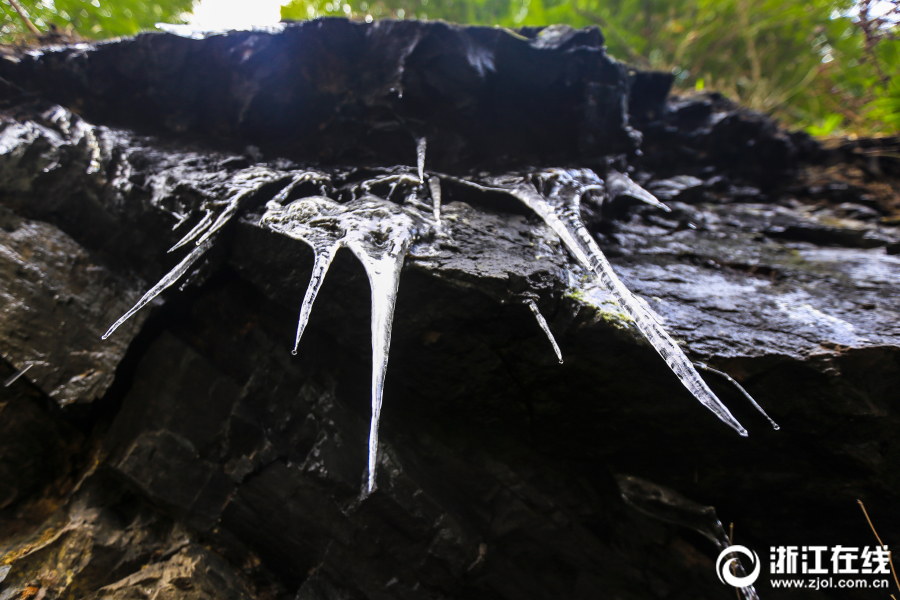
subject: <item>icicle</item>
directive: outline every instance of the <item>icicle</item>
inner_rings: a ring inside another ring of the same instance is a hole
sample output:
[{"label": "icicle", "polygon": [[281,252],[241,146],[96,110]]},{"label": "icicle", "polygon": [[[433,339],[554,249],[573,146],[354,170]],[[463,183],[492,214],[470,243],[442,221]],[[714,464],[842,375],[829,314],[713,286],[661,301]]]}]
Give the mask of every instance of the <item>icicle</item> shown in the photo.
[{"label": "icicle", "polygon": [[[617,475],[616,480],[624,501],[640,512],[659,520],[691,529],[713,542],[720,552],[731,546],[732,542],[721,523],[713,507],[701,505],[690,500],[670,489],[636,477],[625,475]],[[746,600],[760,600],[753,586],[739,588]],[[746,573],[739,561],[733,561],[734,568],[738,577],[745,577]]]},{"label": "icicle", "polygon": [[236,213],[242,199],[257,189],[251,188],[237,193],[228,203],[226,207],[219,216],[214,223],[196,242],[198,246],[206,242],[228,222]]},{"label": "icicle", "polygon": [[378,436],[384,384],[389,352],[392,325],[401,269],[406,255],[418,232],[416,221],[400,207],[388,201],[369,196],[342,205],[323,197],[313,197],[295,201],[284,208],[271,201],[260,224],[273,230],[303,241],[313,247],[317,258],[312,278],[304,300],[298,327],[297,342],[302,334],[313,302],[335,252],[342,246],[348,247],[365,267],[370,284],[372,299],[371,317],[373,361],[372,382],[372,413],[370,427],[368,458],[368,478],[364,494],[372,493],[376,486]]},{"label": "icicle", "polygon": [[384,175],[370,179],[360,183],[351,190],[354,194],[357,190],[362,190],[363,193],[369,193],[372,187],[380,184],[391,183],[392,185],[390,194],[392,194],[397,185],[402,183],[417,186],[420,184],[418,178],[406,173],[398,173],[396,174]]},{"label": "icicle", "polygon": [[670,208],[661,202],[652,194],[630,179],[628,175],[616,172],[611,170],[607,175],[606,180],[606,190],[609,198],[613,199],[619,196],[628,196],[634,198],[661,209],[667,212],[671,212]]},{"label": "icicle", "polygon": [[[579,212],[581,190],[570,185],[560,185],[555,189],[552,202],[539,193],[532,183],[519,177],[496,177],[487,180],[487,187],[460,180],[480,188],[506,192],[518,199],[538,214],[557,234],[570,251],[583,266],[592,272],[604,288],[610,291],[622,309],[631,317],[638,328],[685,386],[700,402],[741,435],[746,436],[747,432],[709,388],[696,371],[691,362],[654,317],[646,310],[617,277],[610,264],[582,222]],[[548,179],[558,176],[560,171],[549,172]]]},{"label": "icicle", "polygon": [[369,278],[372,294],[372,337],[373,359],[372,388],[372,412],[369,443],[367,493],[373,492],[376,486],[376,474],[378,443],[378,435],[383,389],[391,337],[391,331],[400,275],[404,259],[417,232],[415,221],[399,207],[391,203],[370,197],[361,199],[356,206],[347,205],[348,222],[346,244],[362,263]]},{"label": "icicle", "polygon": [[26,365],[11,376],[5,380],[3,386],[8,387],[10,386],[30,369],[35,363],[29,361]]},{"label": "icicle", "polygon": [[177,218],[176,223],[172,226],[171,230],[175,231],[180,228],[183,224],[189,220],[191,216],[191,212],[187,212],[183,214],[179,214],[175,212],[170,213]]},{"label": "icicle", "polygon": [[433,202],[433,208],[432,210],[434,219],[438,228],[441,226],[441,186],[439,177],[431,176],[428,181],[429,186]]},{"label": "icicle", "polygon": [[563,360],[561,351],[544,317],[540,312],[536,303],[531,298],[526,298],[524,301],[529,307],[536,318],[540,327],[544,332],[551,343],[558,359],[559,363],[563,365]]},{"label": "icicle", "polygon": [[206,230],[212,222],[212,211],[206,210],[205,214],[197,224],[176,244],[167,251],[170,253],[189,243]]},{"label": "icicle", "polygon": [[726,379],[734,385],[751,403],[771,424],[775,430],[780,430],[780,426],[776,423],[744,388],[739,383],[726,373],[712,368],[704,363],[698,361],[693,363],[697,368],[720,375]]},{"label": "icicle", "polygon": [[417,163],[419,182],[420,184],[424,184],[424,171],[426,154],[427,140],[424,136],[417,141]]},{"label": "icicle", "polygon": [[338,247],[330,247],[323,250],[316,250],[312,275],[302,305],[292,354],[296,355],[300,340],[307,325],[312,306],[336,251]]},{"label": "icicle", "polygon": [[280,205],[287,201],[288,197],[299,184],[310,182],[318,183],[321,192],[323,196],[327,196],[327,188],[326,183],[330,184],[330,176],[316,171],[302,171],[299,175],[295,175],[292,181],[277,194],[268,202]]},{"label": "icicle", "polygon": [[[242,200],[250,194],[258,190],[260,185],[273,181],[276,175],[274,172],[263,169],[253,169],[236,177],[233,182],[244,188],[223,203],[206,201],[200,209],[206,212],[199,222],[176,244],[167,252],[171,252],[189,243],[199,236],[196,242],[196,248],[139,300],[137,304],[117,321],[113,325],[101,338],[106,339],[123,323],[186,273],[190,266],[212,246],[212,236],[219,231],[236,215]],[[310,171],[301,174],[288,186],[277,195],[277,199],[286,198],[292,187],[303,181],[327,180],[328,176]],[[224,205],[225,207],[213,223],[213,208]],[[184,222],[184,218],[176,226]]]},{"label": "icicle", "polygon": [[308,321],[314,301],[336,252],[340,247],[345,233],[339,222],[339,216],[342,211],[342,206],[327,197],[309,197],[293,202],[285,208],[279,205],[275,199],[267,204],[267,212],[263,215],[260,224],[280,233],[307,243],[314,250],[315,260],[312,275],[301,308],[293,353],[296,354],[299,343]]},{"label": "icicle", "polygon": [[210,248],[212,242],[207,240],[198,246],[161,280],[152,288],[137,302],[135,306],[113,324],[109,329],[101,338],[105,340],[122,324],[126,321],[138,311],[150,302],[164,290],[174,284],[191,266],[195,262]]}]

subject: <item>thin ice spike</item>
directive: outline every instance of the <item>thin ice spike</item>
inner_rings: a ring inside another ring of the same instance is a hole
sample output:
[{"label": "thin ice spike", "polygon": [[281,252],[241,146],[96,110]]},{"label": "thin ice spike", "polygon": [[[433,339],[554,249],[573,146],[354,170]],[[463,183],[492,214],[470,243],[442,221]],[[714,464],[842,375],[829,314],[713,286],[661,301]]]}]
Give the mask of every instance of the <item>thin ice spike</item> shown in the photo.
[{"label": "thin ice spike", "polygon": [[221,229],[236,213],[243,198],[255,190],[249,189],[241,192],[234,197],[212,226],[206,231],[200,239],[196,242],[198,246],[203,243],[209,240],[211,236]]},{"label": "thin ice spike", "polygon": [[538,214],[559,236],[578,261],[595,275],[603,287],[612,293],[617,302],[685,386],[700,402],[741,435],[746,436],[747,432],[709,388],[689,360],[660,324],[637,300],[618,278],[608,261],[580,219],[577,203],[555,207],[528,184],[519,184],[506,188],[501,188],[523,202]]},{"label": "thin ice spike", "polygon": [[623,195],[637,199],[670,213],[671,209],[660,201],[651,193],[632,180],[628,175],[614,171],[610,171],[606,178],[606,186],[610,199]]},{"label": "thin ice spike", "polygon": [[544,332],[551,343],[558,359],[559,363],[563,365],[563,358],[559,347],[543,315],[541,314],[537,305],[532,299],[529,298],[524,301],[529,307],[536,318],[540,327]]},{"label": "thin ice spike", "polygon": [[424,136],[417,141],[417,165],[419,181],[420,184],[424,184],[424,172],[427,143],[427,139]]},{"label": "thin ice spike", "polygon": [[190,219],[191,214],[192,213],[188,212],[183,214],[171,213],[178,218],[176,222],[172,227],[172,231],[179,229],[182,225]]},{"label": "thin ice spike", "polygon": [[339,244],[319,249],[314,249],[315,255],[315,259],[311,279],[306,292],[301,309],[296,336],[295,344],[291,354],[296,355],[300,340],[307,325],[313,304],[336,252],[339,248]]},{"label": "thin ice spike", "polygon": [[298,339],[302,332],[318,288],[337,249],[344,246],[350,249],[363,265],[369,278],[372,301],[371,321],[373,362],[372,377],[372,412],[368,453],[368,476],[362,494],[366,496],[376,489],[379,426],[395,303],[403,263],[410,246],[418,235],[417,220],[402,208],[388,201],[372,196],[367,196],[341,205],[326,197],[311,197],[295,201],[285,208],[272,203],[259,223],[265,227],[305,242],[313,247],[316,257],[313,276],[305,298],[298,330]]},{"label": "thin ice spike", "polygon": [[208,228],[212,221],[212,211],[207,210],[201,219],[181,240],[167,251],[170,253],[180,248],[194,240],[198,236],[204,232]]},{"label": "thin ice spike", "polygon": [[4,387],[9,387],[29,370],[36,364],[32,362],[28,362],[24,367],[5,380],[3,384]]},{"label": "thin ice spike", "polygon": [[698,361],[693,363],[696,367],[709,372],[717,374],[723,377],[733,384],[769,422],[775,430],[780,430],[780,426],[776,423],[744,388],[734,379],[726,373],[712,368],[704,363]]},{"label": "thin ice spike", "polygon": [[306,179],[302,176],[294,178],[289,184],[275,195],[269,202],[273,202],[279,205],[283,204],[287,199],[289,195],[297,185]]},{"label": "thin ice spike", "polygon": [[392,325],[400,274],[405,256],[405,250],[393,256],[389,254],[381,257],[374,257],[357,243],[350,241],[347,245],[364,265],[370,282],[372,302],[371,317],[372,341],[372,410],[370,426],[368,457],[368,476],[366,494],[371,494],[376,487],[379,424],[382,404],[384,383],[388,360]]},{"label": "thin ice spike", "polygon": [[433,216],[438,226],[441,226],[441,185],[439,177],[431,176],[428,181],[433,203]]},{"label": "thin ice spike", "polygon": [[211,241],[206,241],[197,247],[139,300],[132,309],[116,321],[102,337],[102,339],[107,339],[116,329],[147,304],[167,288],[174,284],[211,246]]}]

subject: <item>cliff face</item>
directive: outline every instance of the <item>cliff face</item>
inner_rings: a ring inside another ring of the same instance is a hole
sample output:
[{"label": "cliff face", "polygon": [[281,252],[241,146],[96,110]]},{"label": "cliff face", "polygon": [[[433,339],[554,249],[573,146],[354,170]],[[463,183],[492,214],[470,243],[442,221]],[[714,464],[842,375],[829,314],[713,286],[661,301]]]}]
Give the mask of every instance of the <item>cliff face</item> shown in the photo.
[{"label": "cliff face", "polygon": [[[714,96],[669,98],[667,76],[632,72],[604,55],[600,31],[557,28],[520,32],[409,22],[366,25],[326,19],[271,32],[242,32],[193,40],[157,33],[89,47],[73,46],[3,59],[0,147],[0,376],[28,369],[0,392],[0,598],[296,598],[306,600],[373,598],[731,598],[735,592],[716,579],[708,513],[657,486],[709,507],[767,562],[769,545],[875,545],[855,499],[864,500],[886,544],[897,538],[900,446],[900,276],[896,140],[857,141],[828,149]],[[362,498],[370,413],[370,293],[366,273],[349,251],[337,253],[295,357],[291,353],[299,310],[314,264],[309,246],[259,224],[280,191],[285,201],[322,194],[345,204],[361,189],[428,216],[432,200],[426,180],[440,180],[441,228],[418,238],[402,270],[385,388],[377,491]],[[782,427],[774,432],[727,380],[705,373],[711,388],[750,432],[742,439],[697,403],[605,291],[575,261],[549,226],[509,194],[469,186],[506,173],[532,182],[562,169],[589,169],[607,191],[585,196],[580,215],[627,287],[642,297],[687,355],[737,379]],[[104,341],[99,336],[197,246],[166,252],[207,215],[211,232],[210,244],[177,282]],[[626,173],[668,205],[670,213],[609,190],[616,173]],[[534,301],[563,352],[562,366],[524,300]],[[802,592],[769,590],[763,578],[757,586],[763,598],[805,598]],[[427,139],[424,177],[417,176],[417,140]]]}]

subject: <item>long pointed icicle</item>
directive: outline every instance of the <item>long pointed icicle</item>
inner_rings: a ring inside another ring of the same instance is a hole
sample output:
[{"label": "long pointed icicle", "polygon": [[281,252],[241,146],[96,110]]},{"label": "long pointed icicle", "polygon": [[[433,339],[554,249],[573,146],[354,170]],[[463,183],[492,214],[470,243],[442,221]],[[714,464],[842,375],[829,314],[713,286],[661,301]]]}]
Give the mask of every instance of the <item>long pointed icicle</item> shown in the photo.
[{"label": "long pointed icicle", "polygon": [[546,321],[546,320],[540,312],[538,307],[534,300],[527,298],[525,302],[534,314],[539,325],[551,343],[558,359],[559,363],[563,364],[563,358],[559,347]]},{"label": "long pointed icicle", "polygon": [[396,255],[373,258],[364,247],[357,249],[353,243],[347,244],[364,265],[370,282],[371,294],[372,364],[372,410],[369,435],[367,493],[372,493],[376,486],[376,476],[378,445],[378,436],[384,384],[390,346],[393,317],[399,283],[400,274],[405,256],[405,251]]},{"label": "long pointed icicle", "polygon": [[186,273],[190,266],[211,247],[214,235],[226,225],[237,213],[242,200],[248,195],[258,190],[261,184],[272,180],[272,172],[264,170],[256,170],[236,178],[244,184],[244,188],[229,199],[226,206],[211,225],[213,214],[212,207],[222,206],[219,202],[204,204],[205,214],[192,230],[169,250],[169,253],[187,244],[199,236],[195,243],[197,247],[138,301],[136,305],[112,325],[101,339],[106,339],[123,323]]},{"label": "long pointed icicle", "polygon": [[3,382],[3,387],[9,387],[36,364],[33,362],[27,362],[25,366],[9,377]]},{"label": "long pointed icicle", "polygon": [[142,308],[150,302],[163,291],[175,283],[211,246],[212,241],[206,241],[197,247],[139,300],[134,307],[116,321],[102,337],[102,339],[106,339],[121,325]]},{"label": "long pointed icicle", "polygon": [[294,347],[291,354],[296,355],[301,338],[306,328],[314,301],[327,273],[329,267],[339,246],[335,245],[319,249],[314,249],[315,253],[315,260],[312,275],[301,307]]},{"label": "long pointed icicle", "polygon": [[424,172],[427,143],[427,139],[424,136],[417,141],[417,166],[419,181],[420,184],[424,184]]},{"label": "long pointed icicle", "polygon": [[489,182],[489,187],[512,195],[537,213],[557,234],[580,263],[594,274],[603,287],[612,293],[617,302],[685,386],[700,402],[741,435],[746,436],[747,432],[701,378],[691,362],[660,324],[639,302],[618,278],[608,261],[582,222],[579,212],[578,202],[580,193],[566,200],[558,198],[554,204],[537,192],[532,183],[496,179]]},{"label": "long pointed icicle", "polygon": [[311,245],[316,253],[316,262],[301,312],[297,338],[298,343],[305,326],[313,301],[335,252],[342,246],[348,247],[365,267],[370,283],[372,302],[371,317],[373,362],[372,379],[372,410],[368,451],[368,475],[364,493],[371,494],[376,486],[379,426],[394,310],[403,262],[416,234],[416,221],[400,207],[388,201],[370,195],[341,205],[325,197],[311,197],[295,201],[286,207],[271,202],[260,224]]},{"label": "long pointed icicle", "polygon": [[397,205],[372,198],[363,198],[356,207],[349,208],[348,213],[354,217],[356,227],[347,227],[346,244],[362,263],[369,278],[372,296],[372,407],[369,436],[367,494],[375,491],[378,448],[378,437],[384,382],[388,360],[392,326],[400,276],[405,257],[416,233],[414,220]]},{"label": "long pointed icicle", "polygon": [[442,200],[441,195],[441,186],[440,179],[435,176],[431,176],[428,181],[433,203],[433,207],[432,211],[433,217],[438,227],[441,225],[441,204]]},{"label": "long pointed icicle", "polygon": [[294,347],[292,353],[296,354],[302,335],[305,330],[315,299],[336,252],[343,244],[344,231],[340,223],[340,217],[343,210],[342,206],[326,197],[316,196],[304,198],[293,202],[286,207],[282,207],[276,199],[288,197],[286,193],[268,203],[266,212],[259,223],[270,229],[306,243],[313,249],[315,257],[312,275],[301,307]]}]

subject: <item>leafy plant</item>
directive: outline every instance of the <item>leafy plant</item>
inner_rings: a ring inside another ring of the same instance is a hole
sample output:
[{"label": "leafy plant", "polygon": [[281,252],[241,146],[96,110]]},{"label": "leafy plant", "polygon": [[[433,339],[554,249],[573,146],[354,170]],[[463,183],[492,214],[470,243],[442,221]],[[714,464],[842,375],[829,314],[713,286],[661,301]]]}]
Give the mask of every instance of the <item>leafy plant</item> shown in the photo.
[{"label": "leafy plant", "polygon": [[379,18],[423,18],[509,27],[563,23],[578,27],[599,25],[605,33],[610,54],[639,67],[670,71],[675,75],[677,88],[684,90],[714,89],[753,109],[772,113],[795,127],[804,127],[820,136],[843,130],[864,133],[889,133],[896,130],[898,117],[896,85],[882,73],[899,73],[897,41],[889,36],[898,26],[891,18],[864,23],[855,0],[359,0],[293,0],[281,9],[285,20],[299,20],[325,16],[346,16],[370,21]]},{"label": "leafy plant", "polygon": [[[192,11],[196,0],[17,0],[19,4],[29,19],[41,33],[48,33],[55,29],[89,38],[104,38],[129,35],[154,27],[157,22],[184,22],[184,16]],[[3,0],[0,4],[0,42],[9,43],[31,33],[9,0]]]}]

